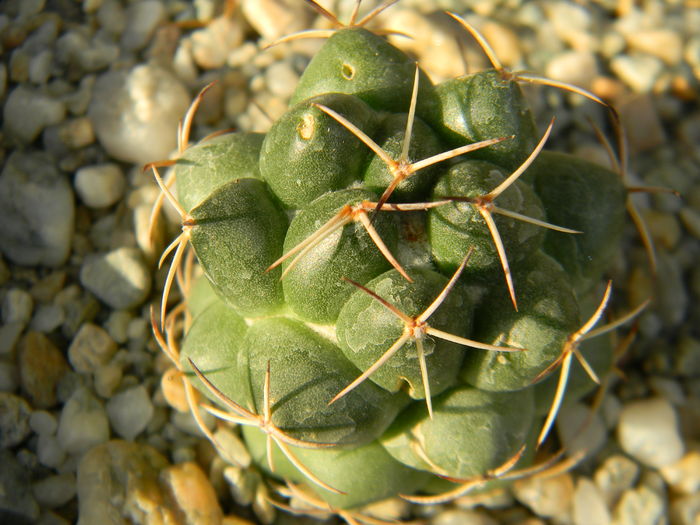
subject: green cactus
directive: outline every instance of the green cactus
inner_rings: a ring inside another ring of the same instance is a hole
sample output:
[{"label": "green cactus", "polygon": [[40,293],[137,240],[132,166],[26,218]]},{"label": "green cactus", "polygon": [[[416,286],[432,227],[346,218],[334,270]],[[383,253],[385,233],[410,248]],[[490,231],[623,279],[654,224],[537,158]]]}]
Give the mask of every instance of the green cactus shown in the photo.
[{"label": "green cactus", "polygon": [[[269,479],[291,483],[280,494],[307,494],[309,500],[346,513],[373,501],[403,494],[413,501],[442,501],[428,493],[449,483],[448,498],[497,478],[510,479],[530,473],[533,450],[544,440],[563,401],[583,395],[612,368],[612,347],[608,339],[582,344],[630,320],[637,312],[596,330],[612,288],[594,294],[620,241],[625,218],[625,189],[618,173],[566,154],[542,151],[552,126],[540,137],[515,77],[495,63],[492,70],[433,85],[425,73],[382,37],[352,24],[335,32],[304,72],[289,108],[265,134],[228,133],[183,150],[173,169],[177,198],[152,166],[164,194],[182,214],[183,232],[165,253],[175,252],[161,311],[168,342],[154,321],[159,341],[181,373],[196,418],[201,407],[224,420],[244,427],[242,434],[256,465]],[[165,316],[168,293],[189,245],[204,274],[193,286],[189,274],[179,277],[186,305]],[[176,351],[177,316],[185,311],[183,349]],[[565,391],[570,372],[576,387]],[[187,114],[189,122],[202,95]]]}]

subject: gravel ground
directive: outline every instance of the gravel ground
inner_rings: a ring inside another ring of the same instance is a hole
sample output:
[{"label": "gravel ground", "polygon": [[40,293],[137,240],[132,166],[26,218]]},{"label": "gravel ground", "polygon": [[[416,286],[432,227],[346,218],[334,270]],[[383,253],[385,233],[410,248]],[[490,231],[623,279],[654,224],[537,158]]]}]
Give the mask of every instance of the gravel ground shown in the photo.
[{"label": "gravel ground", "polygon": [[[176,231],[177,217],[157,229],[155,246],[148,237],[148,219],[158,189],[141,165],[173,155],[177,124],[196,91],[216,79],[196,116],[193,139],[223,128],[263,131],[283,112],[296,80],[320,42],[302,41],[261,52],[263,44],[295,31],[325,25],[301,0],[5,0],[0,3],[0,98],[3,108],[0,189],[0,466],[0,523],[91,524],[149,523],[236,524],[273,519],[275,512],[262,497],[257,481],[238,467],[249,460],[233,432],[225,435],[232,457],[229,463],[215,457],[188,415],[170,409],[159,378],[167,365],[150,335],[150,304],[157,304],[165,275],[154,270],[158,254]],[[501,1],[491,0],[403,0],[383,14],[376,24],[414,35],[414,40],[396,38],[395,43],[416,54],[435,81],[487,66],[481,53],[440,10],[460,12],[484,33],[507,69],[531,71],[589,89],[617,106],[628,130],[630,186],[663,186],[681,193],[632,194],[657,246],[658,276],[652,279],[643,248],[631,226],[613,272],[616,310],[624,311],[653,293],[655,300],[639,319],[638,333],[590,426],[579,442],[564,431],[590,414],[585,404],[568,408],[559,437],[573,448],[585,442],[590,454],[575,470],[548,478],[518,482],[511,490],[463,498],[448,506],[416,508],[394,501],[374,511],[387,516],[414,515],[437,525],[543,524],[700,524],[700,207],[700,5],[694,0]],[[526,92],[544,123],[555,113],[558,120],[549,147],[565,149],[607,162],[586,118],[604,125],[605,111],[581,97],[549,88],[527,87]],[[345,19],[354,1],[322,2]]]}]

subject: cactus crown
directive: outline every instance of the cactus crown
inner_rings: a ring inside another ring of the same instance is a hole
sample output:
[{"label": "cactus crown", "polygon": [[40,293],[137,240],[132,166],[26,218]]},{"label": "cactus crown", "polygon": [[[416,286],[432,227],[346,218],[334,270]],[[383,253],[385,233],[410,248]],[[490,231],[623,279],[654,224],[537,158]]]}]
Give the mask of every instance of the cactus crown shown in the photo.
[{"label": "cactus crown", "polygon": [[[174,253],[162,303],[161,324],[152,321],[158,340],[179,371],[195,418],[215,447],[218,443],[201,418],[199,408],[239,427],[256,466],[274,480],[289,482],[279,495],[301,497],[318,510],[335,509],[351,523],[359,506],[403,493],[410,501],[433,503],[453,498],[496,479],[514,479],[570,462],[558,455],[532,466],[534,451],[545,439],[565,397],[582,397],[612,368],[613,348],[606,334],[633,318],[643,306],[611,324],[596,328],[611,295],[610,282],[601,295],[599,286],[624,227],[627,190],[619,173],[544,147],[555,121],[540,135],[517,83],[523,80],[574,89],[528,75],[506,73],[484,39],[459,16],[450,14],[484,46],[494,68],[434,85],[420,67],[386,40],[362,27],[376,12],[359,21],[357,8],[347,25],[311,1],[337,27],[303,73],[288,111],[264,134],[238,132],[214,136],[188,148],[191,119],[207,87],[196,97],[179,131],[179,159],[151,165],[164,196],[182,216],[182,232],[162,256]],[[186,303],[166,313],[168,292],[175,281],[183,291]],[[205,275],[191,283],[193,255]],[[174,166],[164,181],[157,168]],[[577,87],[574,91],[605,104]]]}]

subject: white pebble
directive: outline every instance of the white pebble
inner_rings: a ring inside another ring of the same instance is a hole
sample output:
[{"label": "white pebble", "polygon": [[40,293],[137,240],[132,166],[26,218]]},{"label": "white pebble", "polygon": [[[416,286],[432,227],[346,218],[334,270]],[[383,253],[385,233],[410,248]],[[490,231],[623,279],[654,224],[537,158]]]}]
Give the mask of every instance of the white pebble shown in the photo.
[{"label": "white pebble", "polygon": [[574,455],[579,452],[585,452],[586,456],[594,455],[605,445],[607,437],[606,428],[599,414],[591,412],[590,408],[579,402],[566,405],[559,415],[556,422],[557,430],[568,455]]},{"label": "white pebble", "polygon": [[243,41],[243,30],[241,24],[235,19],[223,16],[214,20],[203,29],[196,31],[191,35],[192,53],[195,62],[204,69],[216,69],[225,65],[229,53],[237,48]]},{"label": "white pebble", "polygon": [[113,205],[122,197],[126,183],[124,175],[118,165],[109,163],[89,166],[86,166],[78,170],[75,177],[75,188],[79,196],[86,206],[93,208],[101,208]]},{"label": "white pebble", "polygon": [[51,74],[51,67],[53,59],[53,53],[50,49],[45,49],[38,54],[32,57],[29,63],[29,68],[28,73],[30,82],[41,85],[47,82]]},{"label": "white pebble", "polygon": [[590,89],[591,83],[598,75],[598,67],[596,59],[593,53],[589,51],[569,51],[555,55],[553,59],[547,64],[546,71],[546,76],[551,79],[569,83],[582,87],[586,89]]},{"label": "white pebble", "polygon": [[577,483],[574,495],[573,508],[573,519],[575,525],[609,525],[611,517],[605,501],[599,489],[590,479],[584,478],[580,478]]},{"label": "white pebble", "polygon": [[145,0],[140,2],[131,3],[127,9],[126,14],[126,23],[125,30],[121,36],[121,44],[123,48],[129,51],[138,51],[147,45],[151,38],[156,28],[166,17],[166,11],[164,6],[160,1],[154,0]]},{"label": "white pebble", "polygon": [[90,323],[84,323],[75,336],[68,350],[68,358],[75,371],[82,373],[92,373],[100,366],[107,363],[112,357],[117,350],[117,346],[106,331],[97,325]]},{"label": "white pebble", "polygon": [[107,404],[107,411],[112,427],[116,433],[125,439],[132,440],[142,432],[147,426],[154,412],[154,408],[147,391],[142,384],[133,388],[120,392],[111,398]]},{"label": "white pebble", "polygon": [[107,416],[103,407],[99,400],[85,388],[78,388],[64,406],[60,418],[57,436],[62,449],[70,454],[79,454],[88,450],[94,446],[109,440],[109,424]]},{"label": "white pebble", "polygon": [[663,63],[655,57],[647,55],[619,55],[611,60],[610,66],[614,73],[631,88],[635,91],[641,93],[645,93],[651,91],[656,81],[663,69]]},{"label": "white pebble", "polygon": [[129,71],[111,71],[100,76],[93,89],[93,97],[88,110],[88,115],[92,121],[95,132],[100,142],[110,155],[119,160],[142,164],[167,158],[176,145],[176,132],[177,124],[189,105],[190,96],[181,83],[171,74],[162,68],[152,65],[140,65]]},{"label": "white pebble", "polygon": [[672,405],[665,399],[656,398],[631,402],[623,406],[617,429],[618,440],[624,451],[647,466],[659,468],[676,461],[682,457],[684,450],[684,445],[678,427],[677,415]]}]

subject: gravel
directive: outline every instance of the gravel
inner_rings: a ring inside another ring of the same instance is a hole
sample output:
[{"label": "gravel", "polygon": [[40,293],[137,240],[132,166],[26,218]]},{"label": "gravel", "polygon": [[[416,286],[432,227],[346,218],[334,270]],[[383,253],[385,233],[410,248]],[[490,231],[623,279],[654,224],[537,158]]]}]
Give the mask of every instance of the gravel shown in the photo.
[{"label": "gravel", "polygon": [[[324,24],[301,0],[241,0],[233,16],[223,16],[224,0],[83,0],[79,2],[8,0],[0,8],[0,102],[2,106],[0,209],[0,467],[0,522],[45,524],[152,523],[145,509],[160,508],[163,519],[186,519],[193,525],[220,523],[226,508],[228,523],[239,523],[237,504],[251,505],[259,521],[275,515],[236,431],[222,426],[214,431],[227,457],[215,459],[190,414],[173,411],[166,400],[182,406],[185,397],[174,369],[159,387],[166,365],[150,336],[149,305],[157,304],[164,276],[154,268],[161,250],[172,238],[181,219],[171,214],[158,225],[155,244],[146,233],[151,206],[158,192],[141,165],[173,157],[177,147],[175,130],[196,91],[216,79],[194,123],[193,140],[225,128],[264,131],[284,109],[300,71],[321,43],[303,40],[262,53],[260,46],[284,35]],[[621,313],[654,293],[656,298],[639,320],[639,331],[622,364],[625,379],[612,379],[597,415],[585,403],[564,408],[557,424],[559,439],[573,451],[586,448],[589,455],[579,468],[553,477],[518,481],[511,490],[460,499],[454,505],[420,508],[394,502],[387,516],[412,515],[437,525],[515,523],[588,525],[666,523],[690,525],[700,520],[700,337],[696,329],[700,314],[700,109],[697,95],[700,82],[700,11],[689,2],[638,2],[500,1],[468,2],[473,11],[466,14],[463,0],[403,0],[377,18],[378,27],[402,30],[415,38],[390,37],[393,43],[415,54],[435,81],[466,72],[460,49],[464,47],[469,68],[488,67],[482,53],[470,44],[456,45],[454,28],[437,9],[456,9],[483,31],[508,69],[530,71],[587,87],[614,102],[628,131],[630,186],[668,186],[683,193],[682,200],[670,194],[635,195],[657,249],[658,273],[653,279],[636,233],[630,228],[624,255],[615,265],[615,307]],[[525,90],[540,116],[558,115],[551,146],[606,158],[592,136],[586,117],[602,123],[602,111],[576,96],[544,88]],[[339,0],[327,3],[346,20],[355,1]],[[215,429],[212,416],[203,414],[210,429]],[[379,2],[364,0],[363,11]]]}]

